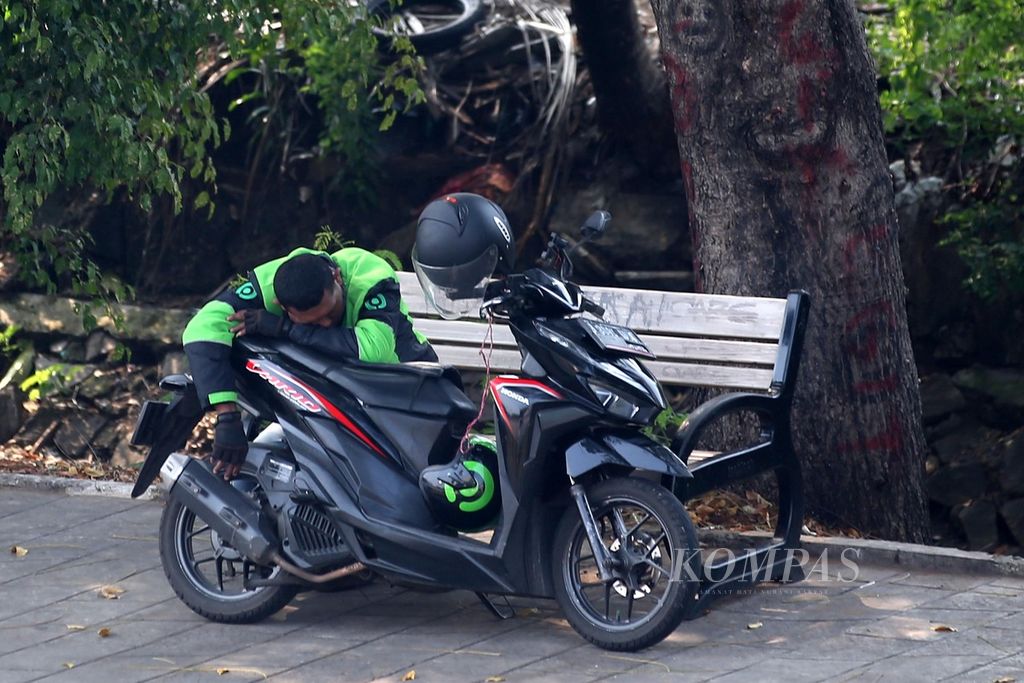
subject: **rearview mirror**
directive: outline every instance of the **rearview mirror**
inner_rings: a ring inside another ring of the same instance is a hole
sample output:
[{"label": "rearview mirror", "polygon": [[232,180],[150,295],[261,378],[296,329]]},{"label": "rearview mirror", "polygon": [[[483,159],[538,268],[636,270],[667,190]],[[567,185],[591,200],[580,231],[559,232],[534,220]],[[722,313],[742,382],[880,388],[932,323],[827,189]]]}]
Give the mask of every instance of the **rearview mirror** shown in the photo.
[{"label": "rearview mirror", "polygon": [[581,230],[582,237],[587,241],[599,238],[605,231],[611,219],[611,214],[607,211],[599,210],[592,213],[582,225]]}]

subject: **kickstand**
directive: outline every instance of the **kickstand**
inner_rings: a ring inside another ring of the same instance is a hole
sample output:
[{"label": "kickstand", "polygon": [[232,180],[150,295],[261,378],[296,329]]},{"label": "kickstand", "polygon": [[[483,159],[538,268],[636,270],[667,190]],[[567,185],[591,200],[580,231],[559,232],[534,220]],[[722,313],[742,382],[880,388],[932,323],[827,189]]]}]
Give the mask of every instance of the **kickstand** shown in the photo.
[{"label": "kickstand", "polygon": [[505,620],[515,616],[515,610],[509,602],[507,596],[501,596],[506,610],[503,612],[485,593],[477,592],[476,594],[481,603],[498,619]]}]

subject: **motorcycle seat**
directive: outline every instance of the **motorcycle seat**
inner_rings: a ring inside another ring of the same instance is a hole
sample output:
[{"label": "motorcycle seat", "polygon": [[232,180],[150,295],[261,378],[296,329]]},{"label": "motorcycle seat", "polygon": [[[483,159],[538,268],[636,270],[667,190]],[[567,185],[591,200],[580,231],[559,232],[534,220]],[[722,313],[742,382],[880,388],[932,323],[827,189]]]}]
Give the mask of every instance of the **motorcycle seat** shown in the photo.
[{"label": "motorcycle seat", "polygon": [[439,417],[468,420],[475,416],[477,408],[463,391],[461,376],[456,368],[433,363],[367,363],[353,360],[333,358],[292,342],[261,340],[258,344],[246,339],[245,344],[254,350],[272,351],[345,389],[370,406]]}]

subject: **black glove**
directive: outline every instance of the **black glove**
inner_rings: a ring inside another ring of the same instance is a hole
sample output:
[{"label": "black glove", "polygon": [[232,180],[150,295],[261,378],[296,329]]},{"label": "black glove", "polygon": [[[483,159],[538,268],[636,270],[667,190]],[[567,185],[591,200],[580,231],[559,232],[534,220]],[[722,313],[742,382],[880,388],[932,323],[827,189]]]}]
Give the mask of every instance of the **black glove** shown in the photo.
[{"label": "black glove", "polygon": [[288,335],[288,330],[291,324],[289,319],[284,316],[279,316],[262,309],[245,309],[243,321],[245,334],[274,338],[284,337]]},{"label": "black glove", "polygon": [[248,442],[243,428],[240,412],[236,411],[221,412],[217,418],[212,458],[215,464],[213,472],[218,473],[223,469],[227,478],[236,475],[244,461],[248,450]]}]

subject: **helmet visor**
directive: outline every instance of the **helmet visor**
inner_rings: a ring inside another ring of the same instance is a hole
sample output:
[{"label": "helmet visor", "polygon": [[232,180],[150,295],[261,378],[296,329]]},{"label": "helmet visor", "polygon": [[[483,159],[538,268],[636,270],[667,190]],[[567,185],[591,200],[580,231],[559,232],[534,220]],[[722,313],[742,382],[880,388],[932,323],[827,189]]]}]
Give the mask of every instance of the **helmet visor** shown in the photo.
[{"label": "helmet visor", "polygon": [[492,245],[482,254],[468,263],[450,266],[428,266],[420,262],[414,249],[412,259],[415,272],[429,304],[445,319],[456,319],[470,313],[478,313],[483,301],[485,286],[490,279],[498,262],[498,249]]}]

